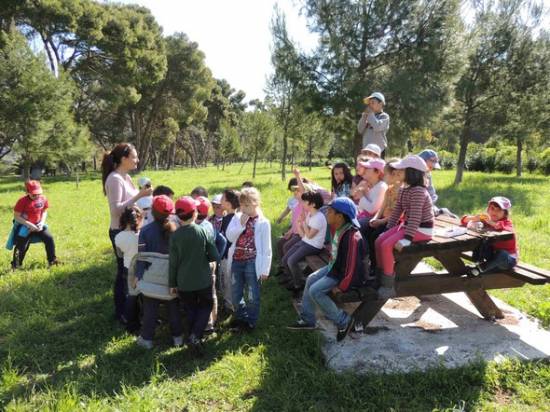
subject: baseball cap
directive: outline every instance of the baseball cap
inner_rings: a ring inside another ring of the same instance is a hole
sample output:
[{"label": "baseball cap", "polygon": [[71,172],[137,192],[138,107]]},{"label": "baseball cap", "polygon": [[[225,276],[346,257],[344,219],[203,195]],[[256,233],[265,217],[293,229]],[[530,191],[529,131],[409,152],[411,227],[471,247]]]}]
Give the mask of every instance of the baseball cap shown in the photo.
[{"label": "baseball cap", "polygon": [[211,205],[209,200],[206,197],[200,196],[195,199],[198,201],[197,208],[199,215],[207,215],[209,211]]},{"label": "baseball cap", "polygon": [[362,149],[362,151],[369,151],[376,154],[379,158],[381,155],[381,147],[376,144],[373,143],[369,144]]},{"label": "baseball cap", "polygon": [[365,162],[359,162],[360,166],[361,166],[368,169],[375,169],[380,171],[383,172],[385,167],[386,163],[383,159],[370,159],[369,161]]},{"label": "baseball cap", "polygon": [[151,179],[147,177],[143,176],[138,179],[138,185],[140,188],[145,186],[147,185],[151,185]]},{"label": "baseball cap", "polygon": [[361,227],[356,217],[357,215],[357,208],[353,201],[346,197],[338,197],[332,201],[328,206],[336,211],[346,216],[350,219],[351,223],[358,228]]},{"label": "baseball cap", "polygon": [[385,98],[383,94],[379,92],[374,92],[369,96],[364,98],[363,102],[366,104],[368,104],[368,103],[371,98],[375,98],[379,100],[381,103],[385,105]]},{"label": "baseball cap", "polygon": [[40,182],[35,180],[30,180],[25,183],[25,187],[28,194],[35,195],[42,194],[43,192]]},{"label": "baseball cap", "polygon": [[222,194],[216,194],[212,199],[211,203],[214,204],[220,205],[222,200]]},{"label": "baseball cap", "polygon": [[417,155],[409,155],[401,160],[396,162],[390,163],[390,166],[396,169],[414,168],[415,169],[424,172],[426,172],[428,169],[424,159]]},{"label": "baseball cap", "polygon": [[493,203],[497,204],[501,209],[506,210],[510,209],[512,206],[511,202],[508,198],[501,196],[497,196],[492,198],[491,198],[488,203],[488,204]]},{"label": "baseball cap", "polygon": [[419,156],[425,161],[431,160],[433,163],[435,169],[441,169],[439,162],[438,156],[436,152],[432,150],[428,149],[426,149],[419,153],[418,157]]},{"label": "baseball cap", "polygon": [[137,202],[136,200],[136,205],[141,209],[143,210],[152,208],[153,202],[153,197],[151,196],[147,196],[142,198],[140,198]]},{"label": "baseball cap", "polygon": [[155,211],[164,214],[173,214],[175,211],[174,204],[173,202],[168,196],[164,195],[154,196],[152,203],[152,206]]},{"label": "baseball cap", "polygon": [[199,201],[192,198],[193,197],[187,196],[183,196],[176,201],[175,205],[176,213],[189,214],[187,213],[193,212],[196,210],[199,203]]}]

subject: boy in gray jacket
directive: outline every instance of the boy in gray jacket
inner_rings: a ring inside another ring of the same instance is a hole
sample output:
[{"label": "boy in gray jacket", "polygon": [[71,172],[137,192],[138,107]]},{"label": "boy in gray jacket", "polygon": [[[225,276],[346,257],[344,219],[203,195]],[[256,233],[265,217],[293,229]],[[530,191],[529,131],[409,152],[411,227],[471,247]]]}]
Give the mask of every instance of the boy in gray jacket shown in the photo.
[{"label": "boy in gray jacket", "polygon": [[385,158],[385,151],[387,147],[387,141],[386,134],[389,128],[390,117],[383,109],[385,105],[385,99],[383,94],[379,92],[375,92],[364,99],[364,102],[367,106],[360,119],[357,126],[357,130],[362,136],[362,148],[372,143],[378,145],[382,150],[381,158]]}]

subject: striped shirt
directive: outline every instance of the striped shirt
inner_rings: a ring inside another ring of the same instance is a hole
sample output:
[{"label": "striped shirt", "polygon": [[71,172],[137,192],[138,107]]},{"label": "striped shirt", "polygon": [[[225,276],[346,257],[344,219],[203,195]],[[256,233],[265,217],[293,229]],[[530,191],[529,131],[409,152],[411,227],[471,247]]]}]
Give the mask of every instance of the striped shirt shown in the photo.
[{"label": "striped shirt", "polygon": [[397,202],[393,211],[389,219],[387,229],[391,228],[397,225],[402,215],[404,215],[405,225],[405,234],[404,238],[412,241],[417,231],[421,228],[433,228],[434,217],[432,201],[426,188],[422,186],[403,187],[399,191]]}]

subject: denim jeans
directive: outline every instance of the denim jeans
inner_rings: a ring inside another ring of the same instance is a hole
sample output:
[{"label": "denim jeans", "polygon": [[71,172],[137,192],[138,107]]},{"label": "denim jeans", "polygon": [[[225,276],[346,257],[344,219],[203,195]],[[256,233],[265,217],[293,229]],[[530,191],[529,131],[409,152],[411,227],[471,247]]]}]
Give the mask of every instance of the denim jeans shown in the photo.
[{"label": "denim jeans", "polygon": [[338,280],[328,277],[329,267],[325,266],[308,276],[306,282],[302,300],[301,317],[305,322],[311,325],[315,325],[316,321],[315,314],[315,305],[317,305],[328,319],[334,322],[338,328],[343,328],[348,324],[350,317],[346,312],[336,306],[334,302],[328,295],[331,290],[339,284]]},{"label": "denim jeans", "polygon": [[[235,307],[235,318],[247,322],[251,327],[255,327],[259,317],[260,307],[260,284],[256,274],[255,263],[255,259],[244,261],[233,261],[231,270],[232,280],[232,300]],[[248,290],[248,296],[245,301],[245,290]]]},{"label": "denim jeans", "polygon": [[38,232],[31,232],[26,236],[19,236],[18,233],[15,237],[15,247],[16,253],[14,253],[15,262],[16,266],[21,266],[23,262],[25,255],[27,251],[32,237],[38,237],[44,243],[46,251],[48,263],[52,263],[56,260],[55,245],[53,237],[46,227]]},{"label": "denim jeans", "polygon": [[116,318],[120,319],[124,316],[126,299],[127,289],[127,280],[124,276],[124,265],[123,258],[118,256],[116,250],[116,246],[114,240],[116,236],[122,230],[116,229],[109,229],[109,235],[115,255],[117,267],[116,277],[115,278],[113,292],[114,297],[115,313]]},{"label": "denim jeans", "polygon": [[517,263],[517,259],[504,250],[497,250],[492,253],[492,256],[488,258],[486,262],[480,264],[480,268],[481,268],[483,272],[486,272],[498,270],[511,270]]},{"label": "denim jeans", "polygon": [[312,246],[302,240],[298,242],[294,243],[284,256],[282,260],[285,268],[291,275],[295,287],[299,287],[303,286],[303,274],[299,264],[306,256],[315,255],[319,255],[322,250]]}]

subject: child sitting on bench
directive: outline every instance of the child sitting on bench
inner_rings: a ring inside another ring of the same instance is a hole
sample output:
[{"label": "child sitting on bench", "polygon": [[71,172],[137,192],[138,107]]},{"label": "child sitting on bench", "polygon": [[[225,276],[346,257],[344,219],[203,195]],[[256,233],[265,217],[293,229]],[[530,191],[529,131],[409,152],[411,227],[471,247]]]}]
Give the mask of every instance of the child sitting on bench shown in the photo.
[{"label": "child sitting on bench", "polygon": [[518,260],[518,251],[516,238],[513,225],[508,213],[512,206],[510,199],[500,196],[496,196],[489,200],[486,212],[477,215],[463,216],[461,220],[461,225],[466,226],[471,222],[481,222],[483,226],[495,231],[508,231],[514,233],[513,239],[497,241],[480,250],[475,258],[479,263],[473,267],[468,268],[467,275],[472,276],[479,276],[480,274],[496,270],[501,270],[505,271],[513,269],[516,265]]}]

